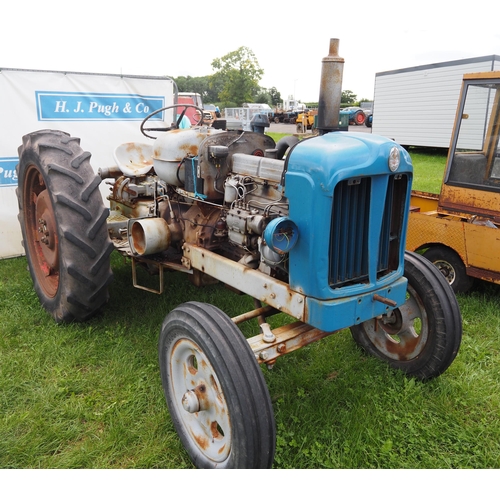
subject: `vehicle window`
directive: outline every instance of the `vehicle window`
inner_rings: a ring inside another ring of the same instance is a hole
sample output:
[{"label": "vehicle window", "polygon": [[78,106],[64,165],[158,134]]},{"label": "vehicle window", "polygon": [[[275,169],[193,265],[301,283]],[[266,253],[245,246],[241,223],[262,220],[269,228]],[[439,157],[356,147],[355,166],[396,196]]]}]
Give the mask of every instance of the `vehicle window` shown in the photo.
[{"label": "vehicle window", "polygon": [[499,147],[500,125],[500,84],[468,84],[465,102],[462,108],[462,115],[457,133],[457,138],[450,155],[447,182],[455,184],[463,184],[480,189],[500,189],[500,152]]}]

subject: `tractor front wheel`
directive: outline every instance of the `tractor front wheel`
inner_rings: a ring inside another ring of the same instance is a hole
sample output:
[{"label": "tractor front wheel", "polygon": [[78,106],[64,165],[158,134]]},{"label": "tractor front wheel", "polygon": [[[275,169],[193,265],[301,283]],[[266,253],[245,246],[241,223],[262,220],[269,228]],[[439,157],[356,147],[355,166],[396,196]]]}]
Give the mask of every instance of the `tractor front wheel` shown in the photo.
[{"label": "tractor front wheel", "polygon": [[375,318],[358,325],[351,327],[353,338],[366,352],[385,361],[394,368],[400,369],[409,375],[424,380],[438,376],[446,370],[457,355],[462,335],[462,324],[459,306],[454,293],[446,280],[434,265],[418,254],[405,252],[405,276],[408,280],[407,300],[402,306],[394,310],[391,315]]},{"label": "tractor front wheel", "polygon": [[182,443],[194,465],[199,468],[270,468],[273,462],[275,447],[275,425],[272,404],[262,372],[248,343],[238,328],[226,314],[212,305],[195,302],[188,302],[178,307],[168,314],[163,324],[159,341],[159,360],[162,383],[167,403],[174,425]]},{"label": "tractor front wheel", "polygon": [[99,310],[108,300],[108,286],[112,278],[109,259],[113,246],[108,236],[106,221],[108,213],[103,204],[99,189],[100,179],[89,164],[90,153],[85,152],[79,147],[80,140],[60,131],[42,130],[23,137],[23,144],[18,148],[19,162],[17,167],[19,218],[28,265],[37,295],[43,307],[59,322],[87,319]]}]

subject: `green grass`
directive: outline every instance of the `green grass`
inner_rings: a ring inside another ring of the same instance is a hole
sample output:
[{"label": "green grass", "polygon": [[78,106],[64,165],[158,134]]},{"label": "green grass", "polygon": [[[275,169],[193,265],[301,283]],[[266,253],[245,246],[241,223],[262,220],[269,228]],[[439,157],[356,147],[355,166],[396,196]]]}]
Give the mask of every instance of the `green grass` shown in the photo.
[{"label": "green grass", "polygon": [[426,192],[439,194],[440,190],[447,158],[447,150],[440,148],[431,149],[427,148],[410,148],[409,152],[414,166],[414,174],[413,189]]},{"label": "green grass", "polygon": [[[175,433],[163,398],[157,359],[157,341],[160,327],[166,313],[184,301],[195,300],[213,303],[232,316],[249,309],[250,298],[233,294],[220,284],[197,289],[180,273],[167,273],[166,292],[160,296],[133,288],[130,266],[117,253],[111,258],[115,279],[110,289],[111,300],[100,315],[83,324],[57,325],[40,307],[23,258],[0,260],[0,468],[188,468],[192,466]],[[277,429],[276,468],[500,468],[500,287],[479,282],[469,294],[458,297],[463,316],[464,337],[458,358],[441,377],[425,383],[410,379],[359,350],[346,330],[278,360],[273,370],[264,370],[274,407]],[[242,326],[246,335],[256,334],[254,322]],[[424,153],[414,161],[417,172],[421,161],[433,162]],[[153,283],[154,278],[140,275],[141,283]]]}]

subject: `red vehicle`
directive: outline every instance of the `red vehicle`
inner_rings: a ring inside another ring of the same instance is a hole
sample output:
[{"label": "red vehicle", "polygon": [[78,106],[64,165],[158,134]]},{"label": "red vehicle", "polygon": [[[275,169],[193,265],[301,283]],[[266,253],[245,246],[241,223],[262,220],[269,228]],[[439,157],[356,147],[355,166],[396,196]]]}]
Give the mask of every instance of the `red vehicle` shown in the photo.
[{"label": "red vehicle", "polygon": [[[185,114],[189,119],[192,126],[197,125],[200,119],[199,112],[196,108],[191,107],[186,109]],[[197,105],[192,97],[182,95],[178,94],[178,104],[184,104]],[[183,108],[178,108],[181,109]]]}]

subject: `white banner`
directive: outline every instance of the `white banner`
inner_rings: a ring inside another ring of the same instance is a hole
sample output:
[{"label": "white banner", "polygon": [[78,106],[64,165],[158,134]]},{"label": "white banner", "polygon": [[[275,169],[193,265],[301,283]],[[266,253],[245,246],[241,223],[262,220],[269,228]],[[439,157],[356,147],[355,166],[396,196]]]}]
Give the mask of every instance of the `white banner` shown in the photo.
[{"label": "white banner", "polygon": [[[113,152],[120,144],[133,141],[147,143],[151,141],[141,134],[139,128],[143,119],[155,110],[173,104],[173,81],[167,77],[132,76],[4,69],[0,69],[0,259],[24,254],[19,223],[17,219],[18,209],[16,193],[17,181],[15,168],[18,162],[17,149],[22,143],[22,137],[31,132],[43,129],[59,129],[81,139],[81,147],[92,154],[91,163],[96,172],[100,168],[114,165]],[[166,118],[160,112],[154,119],[171,121],[171,112]],[[109,193],[109,187],[102,187],[103,197]]]}]

